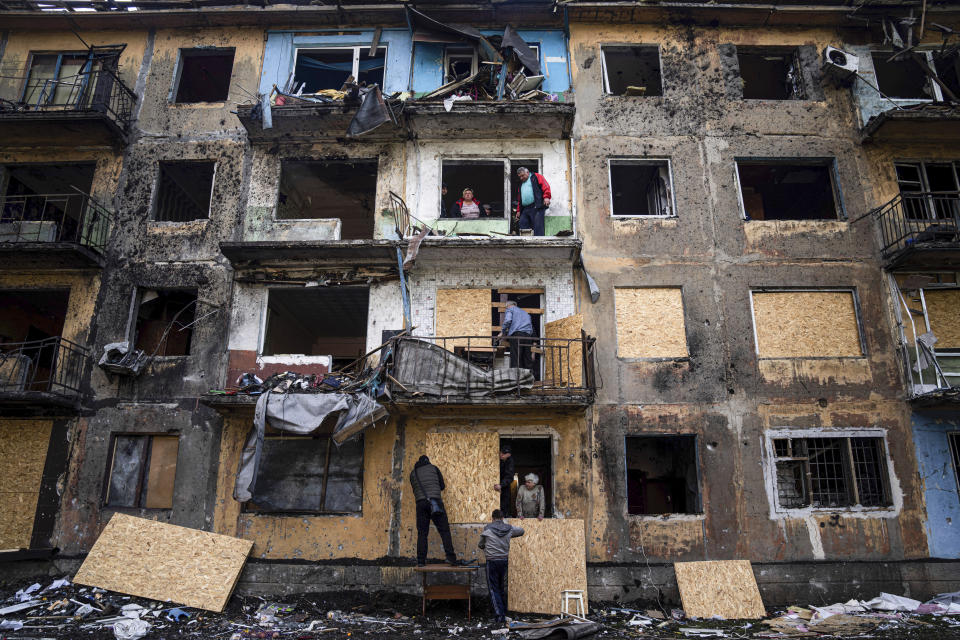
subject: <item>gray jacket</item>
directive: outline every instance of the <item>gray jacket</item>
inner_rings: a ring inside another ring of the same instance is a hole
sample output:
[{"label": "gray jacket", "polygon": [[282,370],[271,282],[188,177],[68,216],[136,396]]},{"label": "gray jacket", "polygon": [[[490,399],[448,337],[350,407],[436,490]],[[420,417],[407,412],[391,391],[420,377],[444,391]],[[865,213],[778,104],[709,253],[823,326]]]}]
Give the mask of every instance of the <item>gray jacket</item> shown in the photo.
[{"label": "gray jacket", "polygon": [[429,463],[424,464],[418,464],[410,474],[410,480],[416,501],[426,500],[431,498],[436,499],[442,499],[441,491],[445,488],[445,484],[442,475],[437,467]]},{"label": "gray jacket", "polygon": [[481,534],[481,538],[478,545],[483,550],[487,560],[508,560],[510,541],[513,537],[518,537],[524,535],[524,529],[520,527],[515,527],[501,520],[486,525]]}]

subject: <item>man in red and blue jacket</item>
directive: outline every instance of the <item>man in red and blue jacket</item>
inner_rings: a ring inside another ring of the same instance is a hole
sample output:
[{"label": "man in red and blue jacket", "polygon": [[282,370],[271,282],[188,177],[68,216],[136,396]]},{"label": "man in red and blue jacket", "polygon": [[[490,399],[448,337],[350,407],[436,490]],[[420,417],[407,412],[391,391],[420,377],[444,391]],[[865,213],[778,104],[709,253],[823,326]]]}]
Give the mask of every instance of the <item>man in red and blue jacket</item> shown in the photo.
[{"label": "man in red and blue jacket", "polygon": [[517,169],[517,174],[521,181],[516,193],[517,203],[516,218],[519,222],[519,229],[534,229],[534,236],[545,236],[544,221],[545,212],[551,201],[551,192],[550,187],[545,178],[540,174],[530,172],[525,166]]}]

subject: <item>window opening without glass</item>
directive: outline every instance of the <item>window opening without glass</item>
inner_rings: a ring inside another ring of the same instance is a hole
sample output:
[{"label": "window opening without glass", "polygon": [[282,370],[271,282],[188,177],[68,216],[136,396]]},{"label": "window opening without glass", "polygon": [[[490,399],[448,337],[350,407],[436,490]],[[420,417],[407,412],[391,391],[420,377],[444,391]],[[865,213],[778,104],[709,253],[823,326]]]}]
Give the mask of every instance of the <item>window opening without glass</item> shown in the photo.
[{"label": "window opening without glass", "polygon": [[662,85],[659,47],[655,45],[618,45],[601,47],[604,87],[606,93],[616,95],[641,96],[662,96]]},{"label": "window opening without glass", "polygon": [[196,49],[180,49],[180,67],[178,71],[175,98],[176,103],[222,102],[228,99],[235,52],[233,48],[223,49],[194,48]]},{"label": "window opening without glass", "polygon": [[74,363],[67,352],[58,349],[58,339],[62,336],[67,313],[70,290],[28,289],[24,290],[0,290],[0,383],[0,391],[10,392],[27,391],[50,391],[52,383],[63,381],[64,375],[70,374],[69,366]]},{"label": "window opening without glass", "polygon": [[670,166],[668,160],[646,160],[612,159],[608,162],[611,193],[611,210],[613,216],[673,216],[673,198]]},{"label": "window opening without glass", "polygon": [[468,46],[459,46],[449,45],[445,48],[444,63],[444,83],[450,83],[476,74],[478,70],[478,57],[476,48]]},{"label": "window opening without glass", "polygon": [[31,54],[27,80],[24,86],[23,101],[27,104],[33,106],[52,105],[71,106],[82,106],[92,98],[92,93],[84,91],[91,77],[90,73],[99,70],[105,61],[101,58],[94,58],[89,52],[65,52],[47,54],[39,53]]},{"label": "window opening without glass", "polygon": [[699,485],[696,436],[689,435],[626,436],[626,461],[628,514],[633,515],[694,514],[702,512]]},{"label": "window opening without glass", "polygon": [[192,324],[196,315],[197,295],[196,290],[163,290],[145,289],[140,293],[136,316],[134,348],[143,350],[146,355],[167,356],[185,356],[190,354],[193,329]]},{"label": "window opening without glass", "polygon": [[208,218],[216,163],[212,161],[195,161],[175,162],[161,161],[159,165],[159,173],[155,206],[155,217],[156,221],[183,222]]},{"label": "window opening without glass", "polygon": [[854,506],[875,507],[891,506],[891,502],[885,450],[883,439],[878,437],[818,437],[814,438],[774,438],[773,443],[777,493],[777,504],[780,509],[850,507]]},{"label": "window opening without glass", "polygon": [[254,512],[321,513],[360,513],[362,509],[363,436],[337,446],[327,435],[316,437],[278,435],[266,435],[252,500],[245,504],[245,510]]},{"label": "window opening without glass", "polygon": [[[960,375],[960,285],[955,272],[902,273],[895,276],[900,294],[899,302],[901,315],[905,320],[901,333],[910,362],[910,375],[913,382],[922,386],[932,384],[935,389],[940,384],[958,386]],[[930,332],[936,339],[931,348],[935,363],[929,357],[925,358],[921,368],[917,366],[917,337]]]},{"label": "window opening without glass", "polygon": [[151,435],[117,434],[113,439],[105,501],[107,507],[125,507],[155,509],[169,509],[173,507],[174,490],[179,442],[179,435]]},{"label": "window opening without glass", "polygon": [[741,79],[743,83],[743,99],[800,100],[805,99],[805,94],[797,49],[774,49],[738,46],[736,50]]},{"label": "window opening without glass", "polygon": [[834,179],[834,165],[831,159],[816,160],[791,160],[775,161],[737,160],[736,165],[737,175],[744,214],[747,220],[809,220],[838,218],[838,201]]},{"label": "window opening without glass", "polygon": [[341,239],[371,239],[374,233],[374,212],[376,193],[378,163],[376,159],[359,159],[355,160],[334,160],[302,161],[286,160],[282,161],[276,219],[309,219],[338,218],[341,222]]},{"label": "window opening without glass", "polygon": [[900,193],[904,196],[903,203],[904,215],[910,219],[921,220],[956,219],[960,222],[960,181],[957,162],[896,162],[895,167]]},{"label": "window opening without glass", "polygon": [[509,217],[509,213],[516,208],[515,196],[520,184],[515,172],[519,167],[525,166],[533,173],[540,172],[540,160],[531,158],[497,159],[443,159],[441,181],[449,187],[447,196],[441,196],[440,210],[445,217],[457,217],[455,204],[461,197],[463,189],[468,188],[473,190],[474,197],[482,205],[480,215],[482,220],[485,214],[483,205],[489,205],[489,216],[493,218]]},{"label": "window opening without glass", "polygon": [[311,49],[297,49],[294,76],[296,90],[311,93],[326,89],[339,90],[352,77],[357,83],[376,84],[383,87],[386,47],[379,47],[373,56],[370,55],[370,47],[354,47]]}]

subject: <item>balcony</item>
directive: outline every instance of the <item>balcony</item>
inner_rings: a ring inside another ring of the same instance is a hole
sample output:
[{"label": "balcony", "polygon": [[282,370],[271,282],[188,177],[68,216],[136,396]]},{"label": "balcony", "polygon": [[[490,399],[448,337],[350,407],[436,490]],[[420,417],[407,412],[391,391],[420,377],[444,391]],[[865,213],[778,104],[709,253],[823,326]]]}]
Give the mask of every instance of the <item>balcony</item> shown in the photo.
[{"label": "balcony", "polygon": [[0,197],[0,253],[6,268],[86,268],[103,266],[113,222],[113,214],[91,197],[78,191],[74,193],[10,195]]},{"label": "balcony", "polygon": [[960,192],[909,192],[900,194],[887,203],[870,212],[880,223],[882,242],[882,257],[886,268],[892,270],[960,270]]},{"label": "balcony", "polygon": [[499,344],[491,336],[419,337],[399,337],[387,366],[393,401],[398,404],[417,405],[458,404],[584,406],[591,404],[596,390],[595,367],[595,339],[582,333],[580,338],[544,337],[521,338],[522,348],[530,350],[534,365],[529,369],[510,368],[510,340]]},{"label": "balcony", "polygon": [[[99,69],[81,73],[66,80],[41,79],[29,85],[20,97],[0,96],[0,146],[8,147],[59,146],[66,144],[70,146],[121,146],[126,143],[136,99],[135,95],[111,69]],[[24,100],[24,96],[38,96],[28,102]]]},{"label": "balcony", "polygon": [[61,337],[52,337],[41,340],[13,343],[0,343],[0,403],[3,415],[55,415],[66,410],[79,410],[81,398],[81,384],[89,357],[89,350]]},{"label": "balcony", "polygon": [[930,103],[886,110],[872,117],[861,130],[861,141],[874,143],[909,144],[920,142],[933,142],[947,144],[960,142],[960,107],[944,103]]}]

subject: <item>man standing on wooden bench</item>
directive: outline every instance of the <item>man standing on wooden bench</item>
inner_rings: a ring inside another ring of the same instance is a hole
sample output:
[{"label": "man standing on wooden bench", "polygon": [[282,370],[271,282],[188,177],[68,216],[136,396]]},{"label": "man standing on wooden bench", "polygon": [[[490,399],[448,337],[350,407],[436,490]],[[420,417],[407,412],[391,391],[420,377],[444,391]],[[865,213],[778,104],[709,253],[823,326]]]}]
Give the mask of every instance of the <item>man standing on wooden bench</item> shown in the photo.
[{"label": "man standing on wooden bench", "polygon": [[442,499],[442,492],[445,488],[443,477],[439,469],[431,463],[426,455],[421,455],[410,475],[410,481],[413,487],[416,504],[417,546],[417,567],[425,566],[428,547],[429,526],[432,520],[440,535],[448,564],[455,566],[461,564],[458,560],[453,546],[448,519]]},{"label": "man standing on wooden bench", "polygon": [[492,522],[483,529],[478,546],[483,550],[485,555],[488,586],[497,623],[504,623],[506,614],[506,603],[504,589],[508,571],[508,560],[511,538],[524,535],[524,529],[504,522],[502,512],[498,509],[492,512]]}]

